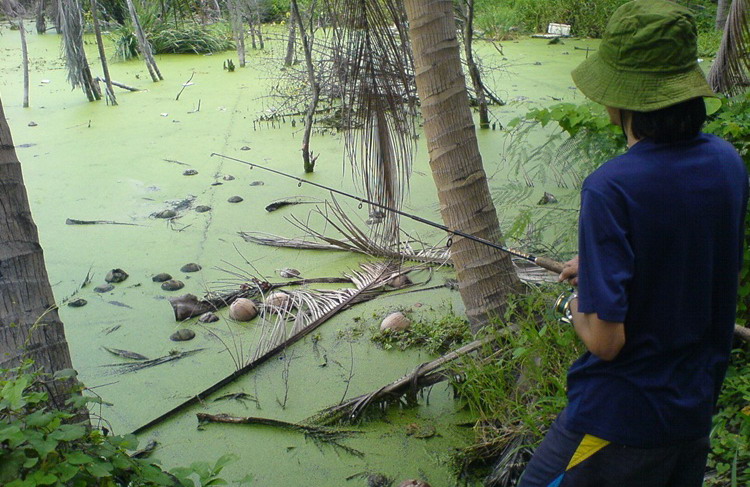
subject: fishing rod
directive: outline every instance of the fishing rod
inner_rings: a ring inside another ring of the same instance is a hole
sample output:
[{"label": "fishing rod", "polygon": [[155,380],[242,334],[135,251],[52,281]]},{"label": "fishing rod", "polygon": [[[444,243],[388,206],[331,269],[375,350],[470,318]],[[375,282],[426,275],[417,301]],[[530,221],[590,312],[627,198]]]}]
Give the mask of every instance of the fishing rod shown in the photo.
[{"label": "fishing rod", "polygon": [[519,250],[506,247],[480,237],[450,228],[442,224],[428,220],[417,215],[411,214],[356,195],[350,194],[340,190],[318,183],[306,180],[275,169],[214,152],[211,156],[216,156],[266,171],[297,181],[300,188],[304,184],[308,184],[351,199],[358,201],[360,209],[364,203],[388,211],[392,212],[413,220],[444,231],[452,235],[456,235],[487,246],[533,263],[538,266],[557,274],[561,273],[563,269],[563,264],[547,257],[533,255]]}]

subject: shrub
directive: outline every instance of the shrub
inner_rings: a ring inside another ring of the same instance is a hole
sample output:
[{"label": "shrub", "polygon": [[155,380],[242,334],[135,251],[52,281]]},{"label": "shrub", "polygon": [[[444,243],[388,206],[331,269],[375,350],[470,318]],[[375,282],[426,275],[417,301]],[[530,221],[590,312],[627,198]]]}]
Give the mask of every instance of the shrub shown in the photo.
[{"label": "shrub", "polygon": [[[237,458],[232,455],[224,455],[213,465],[198,461],[186,468],[176,468],[169,472],[164,471],[155,461],[131,457],[129,453],[137,448],[138,442],[134,435],[110,436],[84,423],[71,423],[74,417],[70,411],[79,410],[90,402],[101,402],[98,398],[85,397],[75,390],[67,404],[70,410],[58,410],[50,408],[44,384],[52,378],[39,373],[32,373],[32,363],[28,362],[19,368],[0,371],[0,431],[0,485],[7,487],[31,487],[51,485],[60,485],[80,487],[151,486],[196,487],[225,484],[224,480],[218,477],[225,465]],[[75,371],[61,371],[56,379],[70,378]]]}]

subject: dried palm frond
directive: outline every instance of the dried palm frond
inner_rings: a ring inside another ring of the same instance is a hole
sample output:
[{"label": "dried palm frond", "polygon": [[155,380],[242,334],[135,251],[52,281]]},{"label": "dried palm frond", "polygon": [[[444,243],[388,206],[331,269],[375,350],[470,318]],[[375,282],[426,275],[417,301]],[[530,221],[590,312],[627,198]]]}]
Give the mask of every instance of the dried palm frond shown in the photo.
[{"label": "dried palm frond", "polygon": [[68,69],[68,80],[74,89],[80,85],[90,101],[98,100],[102,97],[99,88],[91,74],[84,49],[83,34],[83,12],[79,0],[59,0],[58,7],[60,14],[61,29],[65,62]]},{"label": "dried palm frond", "polygon": [[741,94],[749,86],[748,74],[750,70],[750,0],[733,0],[724,30],[723,38],[714,63],[708,75],[708,82],[714,91],[731,95]]},{"label": "dried palm frond", "polygon": [[[335,34],[332,39],[333,75],[337,78],[338,96],[341,101],[341,126],[346,132],[346,149],[356,178],[362,185],[367,198],[390,208],[400,208],[407,190],[413,155],[415,135],[416,95],[413,83],[413,66],[405,25],[405,15],[402,2],[394,0],[371,1],[365,0],[327,0]],[[386,212],[385,221],[375,239],[384,243],[391,243],[398,239],[398,214]]]},{"label": "dried palm frond", "polygon": [[361,270],[345,276],[353,281],[354,287],[334,290],[318,290],[302,289],[287,292],[288,300],[282,305],[264,304],[261,317],[262,329],[260,338],[251,360],[255,361],[288,342],[291,338],[305,334],[319,326],[337,313],[356,304],[370,300],[386,292],[385,286],[396,277],[421,269],[418,265],[405,267],[392,262],[361,263]]}]

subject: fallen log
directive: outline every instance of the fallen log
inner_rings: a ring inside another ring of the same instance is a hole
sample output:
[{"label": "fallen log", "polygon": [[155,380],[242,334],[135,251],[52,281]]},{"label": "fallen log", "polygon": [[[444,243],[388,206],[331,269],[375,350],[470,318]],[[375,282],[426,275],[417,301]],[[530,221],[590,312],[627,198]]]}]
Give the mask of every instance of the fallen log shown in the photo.
[{"label": "fallen log", "polygon": [[734,336],[745,341],[750,343],[750,328],[745,327],[737,324],[735,324],[734,332]]},{"label": "fallen log", "polygon": [[494,341],[500,336],[504,336],[515,330],[516,326],[510,326],[500,331],[499,336],[492,336],[474,341],[434,360],[420,365],[411,373],[372,392],[356,397],[337,405],[327,408],[311,418],[307,422],[323,425],[328,425],[342,422],[347,423],[356,422],[372,404],[391,401],[404,395],[411,395],[412,398],[416,397],[417,390],[437,383],[450,377],[450,372],[443,369],[443,366],[469,353],[475,352],[485,345]]},{"label": "fallen log", "polygon": [[[137,92],[142,90],[134,87],[133,87],[111,80],[111,84],[118,87],[132,92]],[[94,79],[98,82],[104,82],[104,80],[99,77],[97,77]]]}]

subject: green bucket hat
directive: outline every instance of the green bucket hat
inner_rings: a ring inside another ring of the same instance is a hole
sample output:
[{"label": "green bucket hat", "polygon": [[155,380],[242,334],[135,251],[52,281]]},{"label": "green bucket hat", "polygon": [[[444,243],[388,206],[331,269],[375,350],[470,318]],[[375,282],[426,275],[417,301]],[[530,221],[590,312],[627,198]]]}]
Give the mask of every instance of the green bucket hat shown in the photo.
[{"label": "green bucket hat", "polygon": [[591,100],[609,107],[645,112],[656,110],[694,98],[715,96],[697,62],[697,32],[692,13],[687,9],[667,0],[634,0],[619,7],[609,21],[598,51],[583,62],[572,72],[572,78],[582,93]]}]

